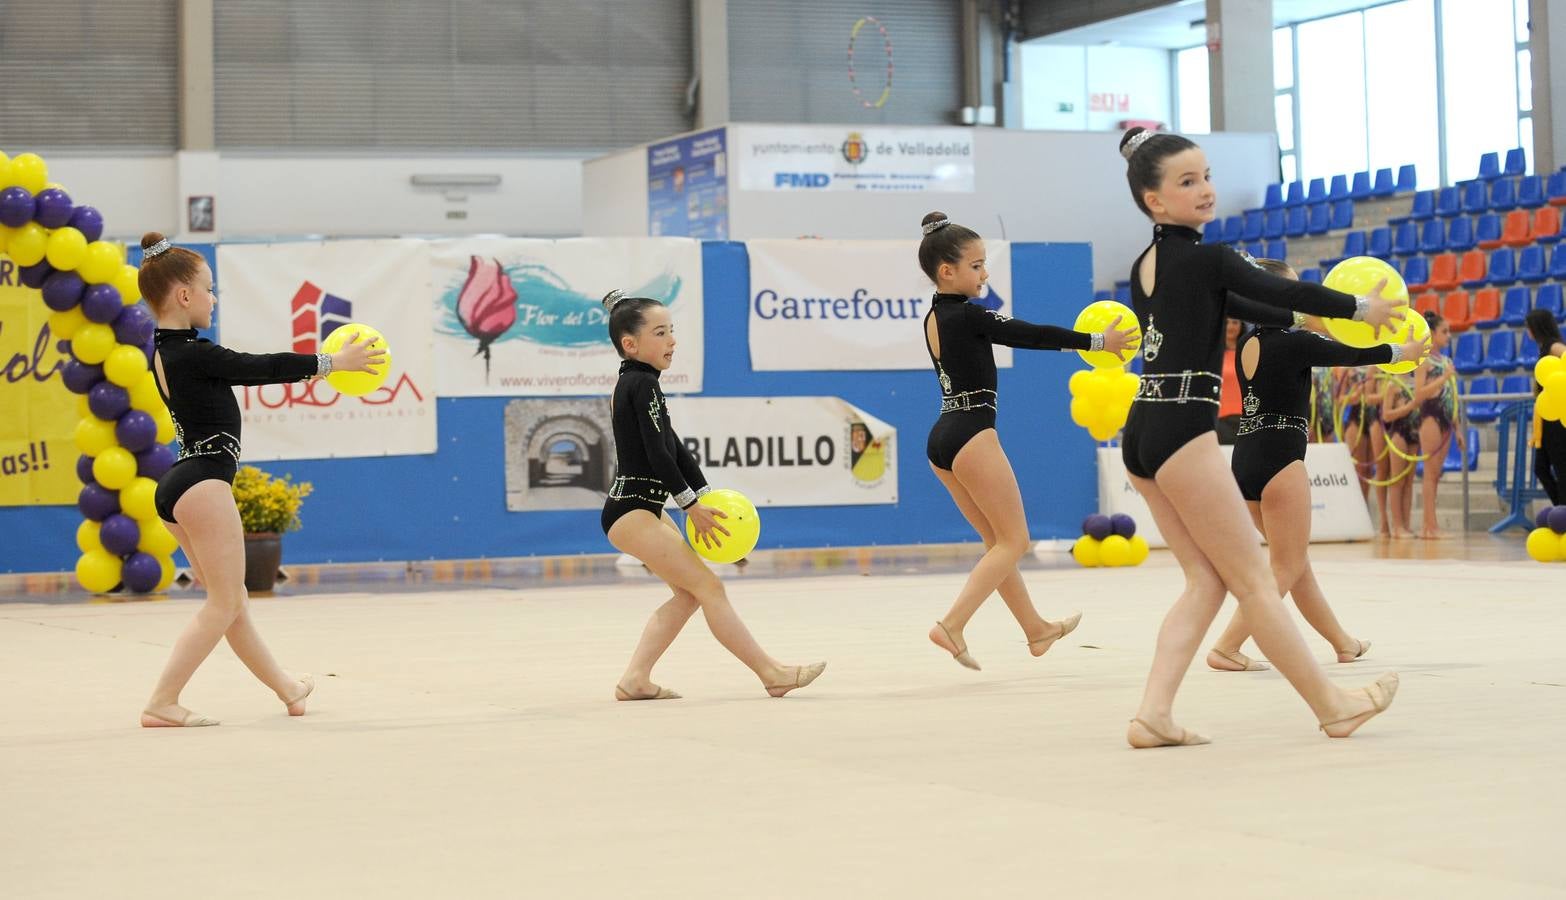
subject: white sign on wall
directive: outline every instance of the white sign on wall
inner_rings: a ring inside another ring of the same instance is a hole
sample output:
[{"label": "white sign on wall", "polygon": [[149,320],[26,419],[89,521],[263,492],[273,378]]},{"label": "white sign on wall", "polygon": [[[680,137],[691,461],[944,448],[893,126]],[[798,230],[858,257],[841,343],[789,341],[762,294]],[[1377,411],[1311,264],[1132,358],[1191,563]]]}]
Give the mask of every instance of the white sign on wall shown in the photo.
[{"label": "white sign on wall", "polygon": [[971,193],[975,190],[973,130],[962,128],[906,128],[793,125],[789,126],[731,125],[731,159],[741,191],[831,191]]}]

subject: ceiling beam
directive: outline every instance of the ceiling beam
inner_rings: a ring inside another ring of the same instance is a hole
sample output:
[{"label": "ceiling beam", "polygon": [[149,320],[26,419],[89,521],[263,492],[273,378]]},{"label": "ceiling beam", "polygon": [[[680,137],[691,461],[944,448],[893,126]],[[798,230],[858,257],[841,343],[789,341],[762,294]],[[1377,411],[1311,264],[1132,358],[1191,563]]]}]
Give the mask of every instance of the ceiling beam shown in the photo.
[{"label": "ceiling beam", "polygon": [[[1022,0],[1022,33],[1019,37],[1023,40],[1046,36],[1088,25],[1171,5],[1173,0]],[[1201,8],[1197,6],[1196,17],[1200,17]]]}]

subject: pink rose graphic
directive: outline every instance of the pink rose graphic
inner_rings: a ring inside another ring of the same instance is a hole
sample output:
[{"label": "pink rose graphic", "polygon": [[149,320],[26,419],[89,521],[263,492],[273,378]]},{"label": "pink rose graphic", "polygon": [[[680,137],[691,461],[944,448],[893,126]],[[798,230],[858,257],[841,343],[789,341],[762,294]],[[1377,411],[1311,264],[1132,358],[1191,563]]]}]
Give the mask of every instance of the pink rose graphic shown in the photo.
[{"label": "pink rose graphic", "polygon": [[488,377],[490,363],[490,345],[516,323],[515,304],[517,293],[499,260],[484,260],[474,255],[470,260],[470,270],[457,300],[457,317],[467,332],[479,341],[476,355],[483,354]]}]

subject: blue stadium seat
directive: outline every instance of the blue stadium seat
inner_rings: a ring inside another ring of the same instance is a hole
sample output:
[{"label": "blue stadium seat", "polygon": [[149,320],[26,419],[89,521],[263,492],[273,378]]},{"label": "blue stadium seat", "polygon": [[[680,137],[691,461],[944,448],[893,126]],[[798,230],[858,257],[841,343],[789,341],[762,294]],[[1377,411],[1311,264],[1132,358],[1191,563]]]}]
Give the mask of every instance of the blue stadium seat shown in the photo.
[{"label": "blue stadium seat", "polygon": [[1515,253],[1510,249],[1502,248],[1493,252],[1490,256],[1486,276],[1481,283],[1486,283],[1499,287],[1511,285],[1517,282]]},{"label": "blue stadium seat", "polygon": [[1477,214],[1487,211],[1489,207],[1489,201],[1486,182],[1477,180],[1461,184],[1461,211],[1466,214]]},{"label": "blue stadium seat", "polygon": [[1300,281],[1320,284],[1324,276],[1322,270],[1316,267],[1310,267],[1299,272]]},{"label": "blue stadium seat", "polygon": [[1265,257],[1280,260],[1287,260],[1288,256],[1288,250],[1287,241],[1280,239],[1266,241],[1265,253]]},{"label": "blue stadium seat", "polygon": [[1288,207],[1286,211],[1284,234],[1288,237],[1302,237],[1307,233],[1308,225],[1308,210],[1304,205]]},{"label": "blue stadium seat", "polygon": [[1494,211],[1503,212],[1516,208],[1517,204],[1516,189],[1516,182],[1510,178],[1502,178],[1490,183],[1489,200],[1489,208]]},{"label": "blue stadium seat", "polygon": [[1225,219],[1223,242],[1232,244],[1240,242],[1242,238],[1244,226],[1244,220],[1242,216],[1230,216]]},{"label": "blue stadium seat", "polygon": [[1262,239],[1265,223],[1265,216],[1262,210],[1252,210],[1244,212],[1241,239],[1245,241],[1255,241]]},{"label": "blue stadium seat", "polygon": [[1331,228],[1337,230],[1351,228],[1354,223],[1354,213],[1353,200],[1344,199],[1333,202],[1331,206],[1332,211]]},{"label": "blue stadium seat", "polygon": [[1344,174],[1338,174],[1331,177],[1331,185],[1326,196],[1326,200],[1335,201],[1350,198],[1350,194],[1348,176]]},{"label": "blue stadium seat", "polygon": [[1423,220],[1428,219],[1435,215],[1436,190],[1415,192],[1411,204],[1409,218],[1416,220]]},{"label": "blue stadium seat", "polygon": [[1417,173],[1415,164],[1407,164],[1400,166],[1397,176],[1396,193],[1400,194],[1414,192],[1417,186]]},{"label": "blue stadium seat", "polygon": [[1094,291],[1094,302],[1100,301],[1112,300],[1114,295],[1112,290],[1104,289],[1100,289]]},{"label": "blue stadium seat", "polygon": [[1530,209],[1534,209],[1544,205],[1546,201],[1543,178],[1536,176],[1525,176],[1519,181],[1517,189],[1517,202],[1519,206]]},{"label": "blue stadium seat", "polygon": [[1488,327],[1495,327],[1502,323],[1513,326],[1523,325],[1524,319],[1530,307],[1530,289],[1524,285],[1517,285],[1508,288],[1503,297],[1500,320],[1492,323],[1488,323]]},{"label": "blue stadium seat", "polygon": [[1372,188],[1371,173],[1367,171],[1353,173],[1351,187],[1349,191],[1349,198],[1357,200],[1369,199],[1372,195]]},{"label": "blue stadium seat", "polygon": [[1437,218],[1424,222],[1419,248],[1422,253],[1431,254],[1443,252],[1446,248],[1446,220]]},{"label": "blue stadium seat", "polygon": [[1348,231],[1345,235],[1341,256],[1323,259],[1319,262],[1322,268],[1329,269],[1345,258],[1366,255],[1366,236],[1365,231]]},{"label": "blue stadium seat", "polygon": [[1537,245],[1525,246],[1518,252],[1516,274],[1517,279],[1525,283],[1536,283],[1546,280],[1546,271],[1543,247]]},{"label": "blue stadium seat", "polygon": [[[1466,405],[1467,418],[1471,421],[1484,423],[1493,421],[1499,417],[1500,402],[1491,400],[1470,401]],[[1467,395],[1499,394],[1496,377],[1488,375],[1481,375],[1472,379],[1462,394]],[[1477,339],[1478,335],[1471,335]]]},{"label": "blue stadium seat", "polygon": [[1396,190],[1392,169],[1388,168],[1382,168],[1375,171],[1371,191],[1371,195],[1378,198],[1392,196]]},{"label": "blue stadium seat", "polygon": [[1402,271],[1406,284],[1411,287],[1417,285],[1422,286],[1427,284],[1429,280],[1429,263],[1427,258],[1423,256],[1414,256],[1407,259]]},{"label": "blue stadium seat", "polygon": [[1331,230],[1331,209],[1329,203],[1321,202],[1308,207],[1309,212],[1308,221],[1308,234],[1313,235],[1325,234]]},{"label": "blue stadium seat", "polygon": [[1256,240],[1245,243],[1244,247],[1245,251],[1254,258],[1262,258],[1266,256],[1266,246],[1264,242],[1260,240]]},{"label": "blue stadium seat", "polygon": [[1534,309],[1547,309],[1558,321],[1566,319],[1566,303],[1563,303],[1563,296],[1562,285],[1558,283],[1546,283],[1537,289],[1534,299]]},{"label": "blue stadium seat", "polygon": [[1325,202],[1328,198],[1328,193],[1325,179],[1321,178],[1312,178],[1308,184],[1308,188],[1305,200],[1307,205]]},{"label": "blue stadium seat", "polygon": [[1483,348],[1484,335],[1471,331],[1456,336],[1453,340],[1453,356],[1454,366],[1461,374],[1475,374],[1483,371]]},{"label": "blue stadium seat", "polygon": [[1485,354],[1482,363],[1483,369],[1493,372],[1510,372],[1517,367],[1515,334],[1509,330],[1490,333],[1486,342]]},{"label": "blue stadium seat", "polygon": [[1531,370],[1539,360],[1540,352],[1537,344],[1529,334],[1523,331],[1520,335],[1516,362],[1518,366]]},{"label": "blue stadium seat", "polygon": [[1476,238],[1474,232],[1474,220],[1466,215],[1451,220],[1447,232],[1446,249],[1457,252],[1473,249],[1476,244]]},{"label": "blue stadium seat", "polygon": [[1502,245],[1503,241],[1503,229],[1501,216],[1494,214],[1486,214],[1479,217],[1475,230],[1474,236],[1478,246],[1483,249],[1493,249]]},{"label": "blue stadium seat", "polygon": [[1397,226],[1393,236],[1392,249],[1393,254],[1402,257],[1412,256],[1420,253],[1418,230],[1418,223],[1410,220],[1402,222]]},{"label": "blue stadium seat", "polygon": [[1524,148],[1517,147],[1507,151],[1502,176],[1520,176],[1524,174],[1526,169],[1526,156]]},{"label": "blue stadium seat", "polygon": [[1499,156],[1498,152],[1486,152],[1481,155],[1477,178],[1487,180],[1497,178],[1501,174]]},{"label": "blue stadium seat", "polygon": [[1305,205],[1305,186],[1304,182],[1298,181],[1292,181],[1287,186],[1287,191],[1285,201],[1285,206],[1291,208]]},{"label": "blue stadium seat", "polygon": [[1206,223],[1203,228],[1203,235],[1202,240],[1206,243],[1223,243],[1223,237],[1224,227],[1222,221],[1215,219]]},{"label": "blue stadium seat", "polygon": [[[1447,453],[1443,465],[1443,472],[1458,472],[1465,466],[1470,471],[1476,470],[1478,463],[1478,428],[1468,427],[1465,432],[1467,441],[1461,446],[1457,440],[1449,440]],[[1462,459],[1465,454],[1467,459]]]},{"label": "blue stadium seat", "polygon": [[1123,304],[1130,304],[1132,301],[1130,284],[1127,282],[1122,283],[1117,283],[1114,292],[1114,299]]},{"label": "blue stadium seat", "polygon": [[1263,209],[1268,210],[1281,209],[1284,205],[1284,198],[1283,191],[1285,186],[1281,183],[1274,183],[1268,185],[1265,190]]},{"label": "blue stadium seat", "polygon": [[1265,211],[1262,234],[1264,239],[1274,239],[1281,238],[1285,231],[1285,211],[1281,208]]},{"label": "blue stadium seat", "polygon": [[1386,227],[1379,227],[1371,230],[1368,237],[1365,254],[1384,260],[1389,259],[1392,255],[1392,238],[1391,229]]},{"label": "blue stadium seat", "polygon": [[1566,204],[1566,169],[1549,174],[1546,179],[1546,188],[1547,202],[1553,205],[1559,205]]}]

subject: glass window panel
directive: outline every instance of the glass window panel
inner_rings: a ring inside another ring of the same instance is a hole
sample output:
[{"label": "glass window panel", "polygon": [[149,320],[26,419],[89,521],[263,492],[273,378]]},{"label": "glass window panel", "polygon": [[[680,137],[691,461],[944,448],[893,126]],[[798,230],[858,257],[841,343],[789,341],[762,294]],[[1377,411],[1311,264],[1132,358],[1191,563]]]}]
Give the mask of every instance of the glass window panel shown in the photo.
[{"label": "glass window panel", "polygon": [[1368,167],[1372,169],[1415,164],[1420,188],[1428,188],[1440,185],[1438,105],[1434,51],[1434,9],[1432,0],[1408,0],[1364,11],[1368,126]]},{"label": "glass window panel", "polygon": [[1524,149],[1526,161],[1526,173],[1531,174],[1535,173],[1533,155],[1533,121],[1531,117],[1523,117],[1518,124],[1518,145]]},{"label": "glass window panel", "polygon": [[1295,142],[1293,112],[1293,95],[1289,93],[1275,95],[1275,118],[1279,149],[1283,151],[1291,151],[1295,149]]},{"label": "glass window panel", "polygon": [[[1308,179],[1363,171],[1367,166],[1365,67],[1362,15],[1357,12],[1297,25],[1298,47],[1300,131],[1298,137],[1301,176]],[[1407,55],[1399,53],[1397,62],[1406,63]]]},{"label": "glass window panel", "polygon": [[1293,153],[1282,156],[1281,161],[1282,179],[1286,182],[1298,180],[1297,165],[1297,158]]},{"label": "glass window panel", "polygon": [[1518,44],[1527,43],[1530,39],[1530,27],[1529,0],[1514,0],[1515,39]]},{"label": "glass window panel", "polygon": [[[1518,126],[1516,105],[1503,98],[1517,97],[1517,70],[1514,28],[1507,16],[1497,16],[1495,0],[1442,0],[1442,16],[1445,119],[1448,169],[1447,180],[1453,182],[1475,177],[1482,153],[1504,151],[1515,144]],[[1402,54],[1403,59],[1412,60],[1413,54]],[[1405,83],[1412,84],[1416,79],[1405,78]]]},{"label": "glass window panel", "polygon": [[1210,116],[1209,67],[1208,53],[1205,46],[1198,46],[1179,51],[1176,55],[1177,109],[1179,132],[1186,134],[1205,134],[1211,131]]},{"label": "glass window panel", "polygon": [[1280,90],[1293,87],[1293,49],[1291,27],[1276,28],[1273,33],[1273,57],[1275,89]]},{"label": "glass window panel", "polygon": [[1532,109],[1531,50],[1523,49],[1517,53],[1517,93],[1520,111],[1529,113]]}]

